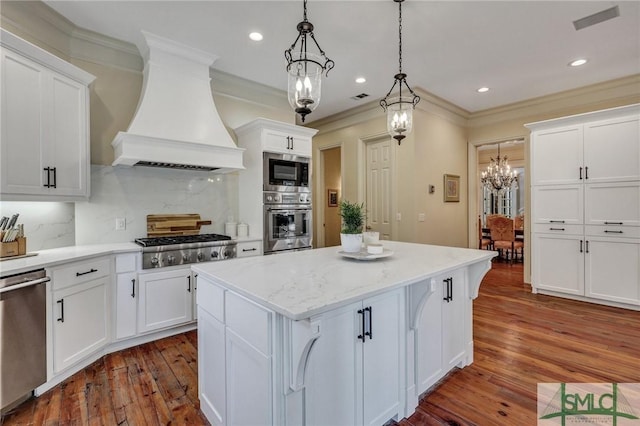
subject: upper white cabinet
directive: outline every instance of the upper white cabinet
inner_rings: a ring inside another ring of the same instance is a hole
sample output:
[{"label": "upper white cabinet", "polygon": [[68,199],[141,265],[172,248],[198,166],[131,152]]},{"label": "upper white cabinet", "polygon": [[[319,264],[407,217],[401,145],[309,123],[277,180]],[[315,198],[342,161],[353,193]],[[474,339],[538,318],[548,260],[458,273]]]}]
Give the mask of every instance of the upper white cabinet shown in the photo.
[{"label": "upper white cabinet", "polygon": [[257,152],[271,152],[311,157],[312,153],[312,138],[318,130],[267,119],[259,118],[235,129],[239,146],[248,150],[253,150]]},{"label": "upper white cabinet", "polygon": [[640,129],[640,104],[622,107],[526,125],[531,129],[532,203],[532,284],[535,291],[540,290],[624,306],[640,306]]},{"label": "upper white cabinet", "polygon": [[0,75],[1,117],[2,121],[0,159],[2,165],[0,191],[4,200],[80,200],[89,197],[89,85],[95,77],[2,29],[0,53],[2,65]]}]

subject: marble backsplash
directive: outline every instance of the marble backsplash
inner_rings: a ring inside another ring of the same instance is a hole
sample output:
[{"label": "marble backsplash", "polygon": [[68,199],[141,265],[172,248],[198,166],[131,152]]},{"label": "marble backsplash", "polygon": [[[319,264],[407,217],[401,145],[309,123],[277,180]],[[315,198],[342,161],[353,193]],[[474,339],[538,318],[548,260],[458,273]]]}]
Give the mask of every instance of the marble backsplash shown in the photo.
[{"label": "marble backsplash", "polygon": [[[25,233],[28,239],[28,251],[76,245],[127,242],[146,235],[146,214],[197,213],[205,220],[212,220],[212,225],[202,227],[201,233],[224,233],[224,224],[230,218],[236,219],[238,210],[238,173],[223,174],[144,167],[119,167],[91,165],[91,196],[89,201],[73,203],[41,202],[1,202],[0,213],[5,216],[21,213],[19,222],[25,224]],[[115,231],[116,218],[126,218],[126,230]]]}]

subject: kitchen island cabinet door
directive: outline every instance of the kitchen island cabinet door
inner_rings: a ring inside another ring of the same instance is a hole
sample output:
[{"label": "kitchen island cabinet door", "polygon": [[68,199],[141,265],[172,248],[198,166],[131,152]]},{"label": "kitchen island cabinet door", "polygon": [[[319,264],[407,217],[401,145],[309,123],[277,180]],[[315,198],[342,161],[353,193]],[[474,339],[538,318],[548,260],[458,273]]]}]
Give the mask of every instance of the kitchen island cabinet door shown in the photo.
[{"label": "kitchen island cabinet door", "polygon": [[138,309],[138,332],[142,333],[190,322],[193,320],[193,285],[190,268],[183,268],[169,271],[144,273],[138,275],[139,302]]},{"label": "kitchen island cabinet door", "polygon": [[108,276],[87,283],[65,288],[53,292],[52,304],[53,356],[53,373],[56,374],[100,349],[108,342],[108,330],[107,326],[109,315],[107,305],[107,285],[109,281]]},{"label": "kitchen island cabinet door", "polygon": [[[442,335],[443,343],[442,347],[443,353],[444,368],[449,371],[460,364],[464,360],[466,353],[465,339],[467,326],[465,323],[467,312],[471,312],[468,306],[470,302],[467,292],[466,278],[464,269],[460,269],[455,271],[440,279],[443,289],[444,294],[442,298]],[[449,279],[448,290],[445,281]],[[447,295],[448,301],[444,300]]]},{"label": "kitchen island cabinet door", "polygon": [[204,308],[199,305],[198,310],[198,357],[200,361],[198,365],[198,393],[202,410],[210,422],[215,426],[221,426],[227,424],[226,409],[226,396],[225,325]]}]

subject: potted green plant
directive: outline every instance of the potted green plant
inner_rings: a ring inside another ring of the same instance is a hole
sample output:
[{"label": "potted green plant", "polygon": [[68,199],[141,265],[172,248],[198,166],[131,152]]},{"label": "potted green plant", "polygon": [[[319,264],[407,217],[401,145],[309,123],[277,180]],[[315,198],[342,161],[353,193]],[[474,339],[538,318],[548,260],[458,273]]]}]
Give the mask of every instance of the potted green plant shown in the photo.
[{"label": "potted green plant", "polygon": [[362,234],[366,218],[364,203],[352,203],[346,200],[341,200],[339,206],[339,214],[342,218],[341,239],[341,244],[343,252],[358,252],[361,250],[362,240]]}]

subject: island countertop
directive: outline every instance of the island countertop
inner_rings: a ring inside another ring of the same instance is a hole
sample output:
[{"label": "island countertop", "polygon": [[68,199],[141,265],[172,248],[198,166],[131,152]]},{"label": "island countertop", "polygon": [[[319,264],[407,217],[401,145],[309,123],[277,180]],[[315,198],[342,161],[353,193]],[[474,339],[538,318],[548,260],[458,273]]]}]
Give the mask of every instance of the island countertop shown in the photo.
[{"label": "island countertop", "polygon": [[346,258],[339,254],[340,247],[332,247],[257,257],[250,257],[221,262],[210,262],[192,265],[194,272],[244,296],[251,300],[293,320],[304,319],[392,289],[413,284],[428,278],[466,266],[488,261],[498,254],[492,251],[389,241],[383,241],[384,248],[394,251],[392,256],[371,260],[358,260]]}]

